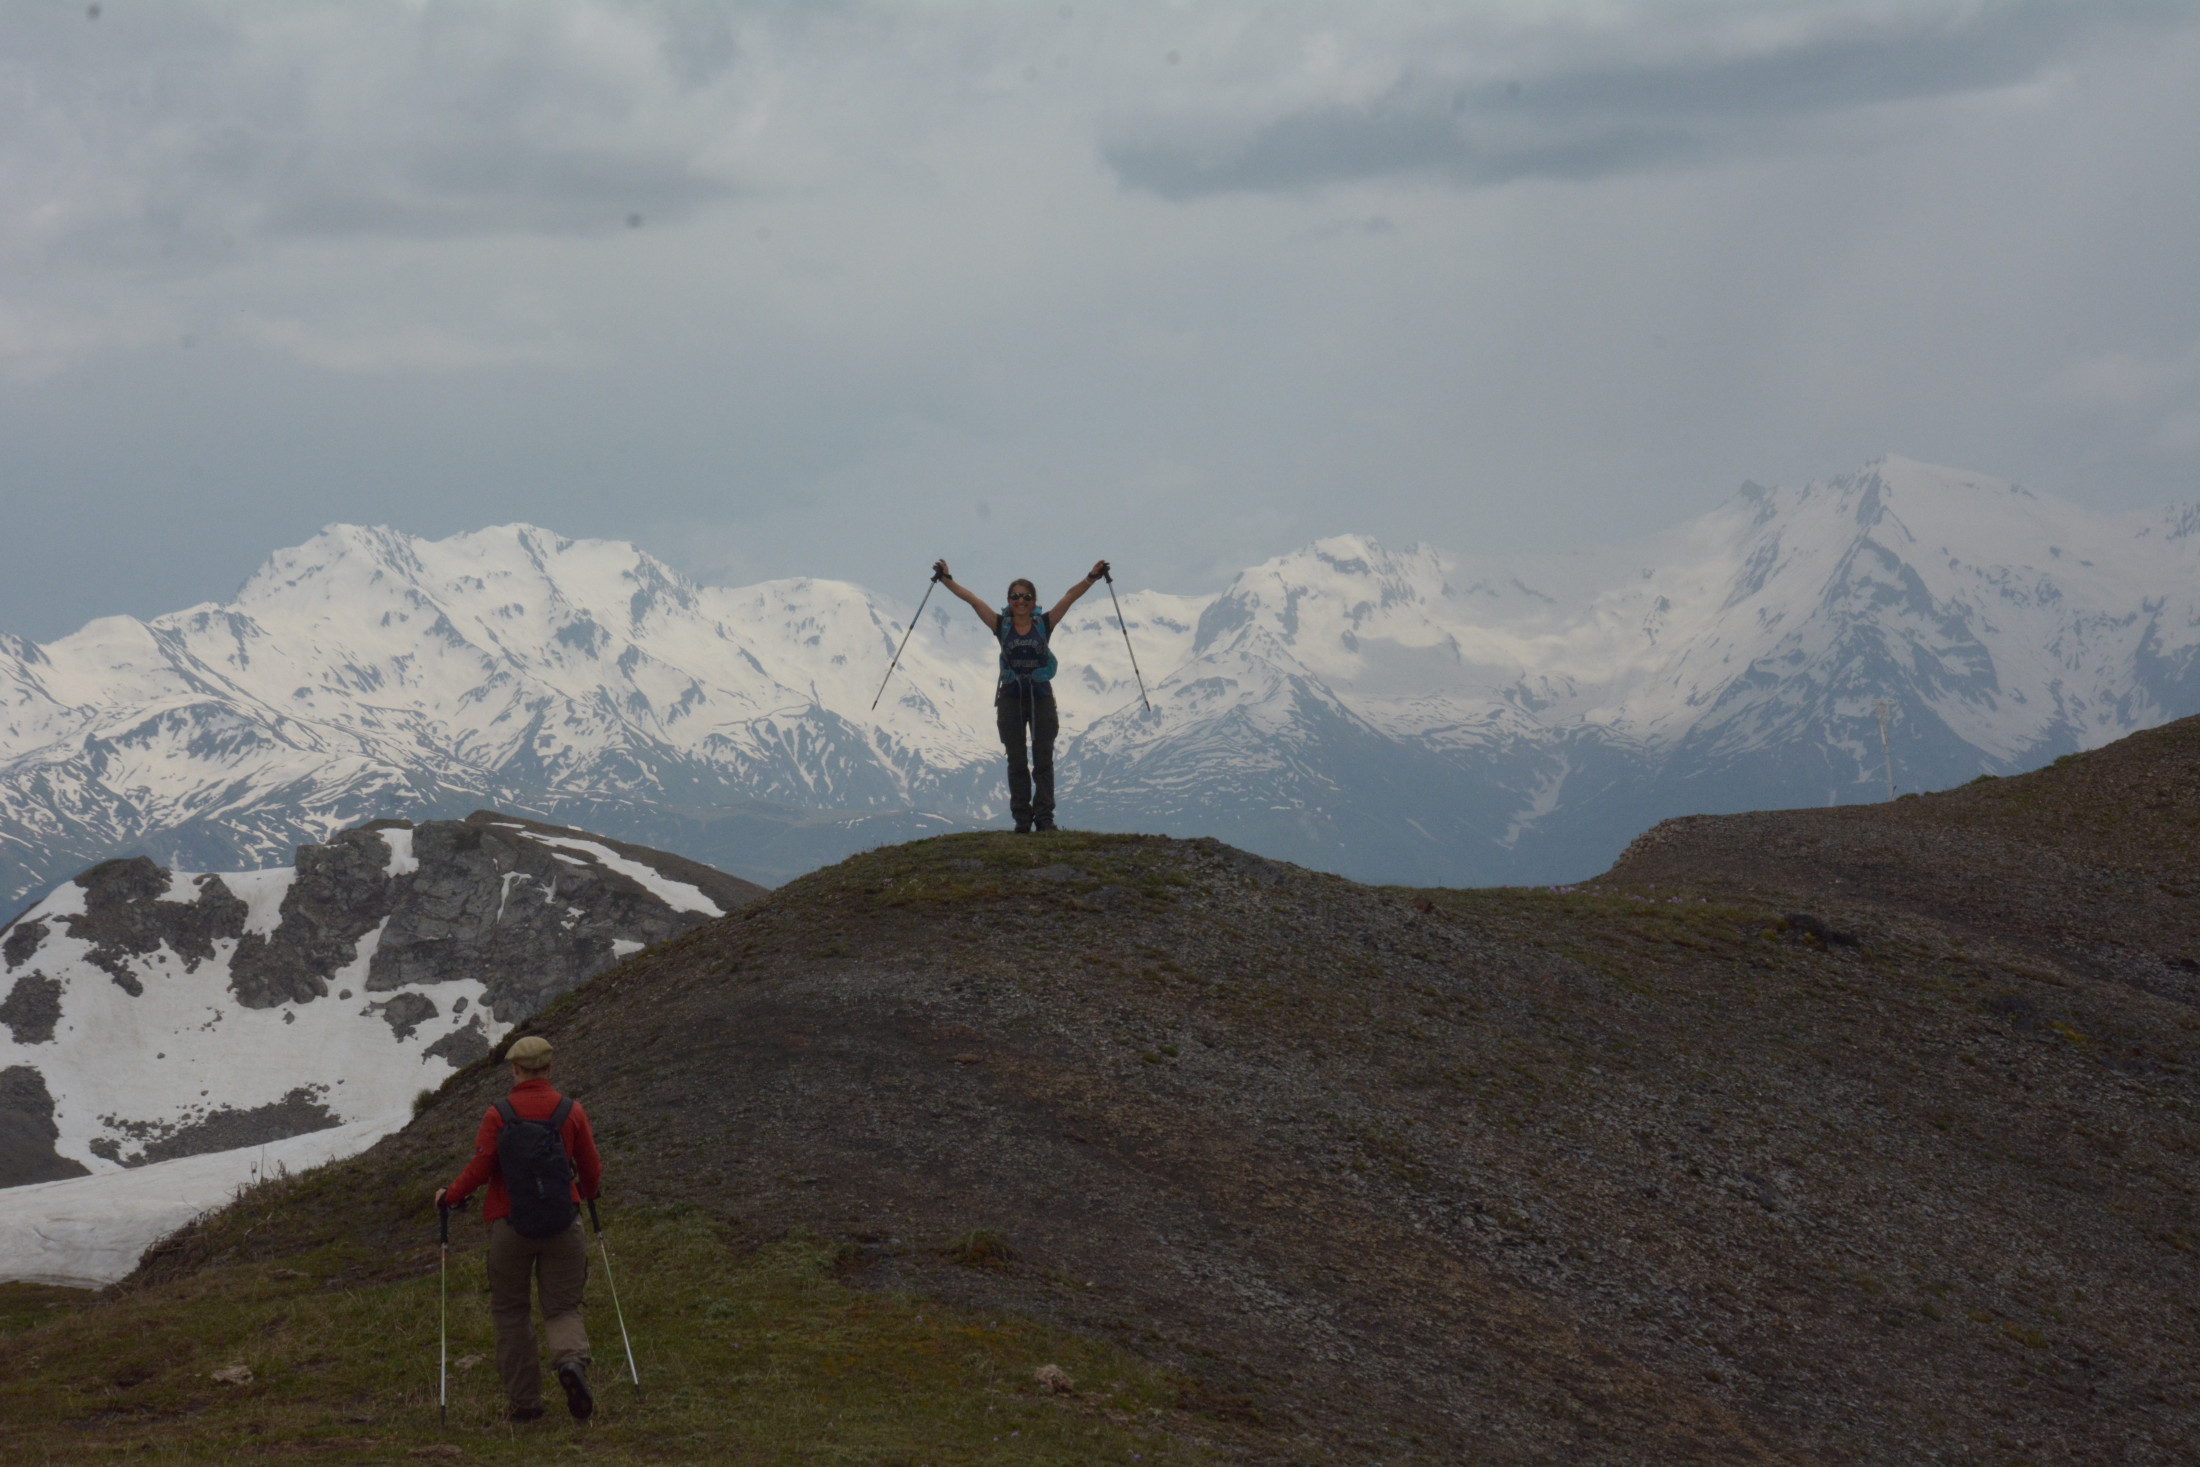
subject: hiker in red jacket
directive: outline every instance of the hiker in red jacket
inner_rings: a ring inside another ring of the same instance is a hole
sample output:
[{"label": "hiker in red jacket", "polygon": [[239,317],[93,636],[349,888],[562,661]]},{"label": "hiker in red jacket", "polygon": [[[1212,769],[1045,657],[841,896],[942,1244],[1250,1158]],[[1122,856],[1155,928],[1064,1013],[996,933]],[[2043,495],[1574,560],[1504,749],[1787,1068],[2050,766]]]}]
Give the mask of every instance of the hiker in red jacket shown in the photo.
[{"label": "hiker in red jacket", "polygon": [[486,1181],[483,1221],[490,1230],[486,1265],[496,1337],[496,1362],[507,1392],[509,1418],[530,1421],[543,1416],[539,1357],[531,1320],[530,1276],[538,1276],[542,1313],[553,1365],[575,1420],[587,1420],[594,1408],[586,1374],[591,1356],[580,1312],[589,1262],[578,1204],[600,1195],[601,1163],[585,1111],[550,1087],[552,1045],[540,1036],[526,1036],[507,1050],[514,1083],[506,1098],[491,1107],[480,1125],[473,1157],[457,1178],[434,1196],[438,1207],[456,1207]]}]

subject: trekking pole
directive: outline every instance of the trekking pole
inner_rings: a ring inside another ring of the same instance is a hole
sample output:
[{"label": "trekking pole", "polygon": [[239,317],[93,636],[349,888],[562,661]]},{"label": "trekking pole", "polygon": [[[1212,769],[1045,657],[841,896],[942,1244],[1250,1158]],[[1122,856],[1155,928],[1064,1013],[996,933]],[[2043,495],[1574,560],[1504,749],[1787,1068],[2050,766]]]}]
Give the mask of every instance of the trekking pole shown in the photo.
[{"label": "trekking pole", "polygon": [[439,1323],[439,1428],[447,1428],[447,1389],[448,1367],[447,1336],[447,1285],[450,1208],[438,1203],[440,1242]]},{"label": "trekking pole", "polygon": [[933,590],[943,577],[935,570],[916,614],[912,619],[898,648],[871,706],[874,712],[894,671],[911,635],[922,616],[924,609]]},{"label": "trekking pole", "polygon": [[1141,699],[1146,711],[1150,714],[1151,708],[1146,693],[1128,632],[1113,585],[1111,568],[1103,575],[1110,589],[1111,601],[1114,605],[1120,629],[1123,633],[1141,694]]},{"label": "trekking pole", "polygon": [[633,1383],[639,1396],[642,1392],[629,1336],[624,1321],[609,1260],[608,1251],[594,1199],[589,1199],[587,1204],[590,1220],[595,1232],[603,1260],[606,1280],[611,1292]]}]

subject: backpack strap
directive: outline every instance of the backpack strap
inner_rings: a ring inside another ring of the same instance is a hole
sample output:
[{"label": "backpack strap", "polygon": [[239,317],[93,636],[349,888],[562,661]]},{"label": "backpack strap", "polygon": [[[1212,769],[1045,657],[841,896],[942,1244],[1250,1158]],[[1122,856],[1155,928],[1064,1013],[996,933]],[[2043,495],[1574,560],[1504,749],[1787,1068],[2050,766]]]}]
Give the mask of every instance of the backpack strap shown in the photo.
[{"label": "backpack strap", "polygon": [[[560,1133],[562,1143],[562,1129],[575,1103],[568,1097],[561,1097],[559,1103],[543,1124],[547,1124],[552,1130]],[[500,1116],[505,1125],[516,1125],[521,1120],[507,1098],[493,1102],[493,1108]]]}]

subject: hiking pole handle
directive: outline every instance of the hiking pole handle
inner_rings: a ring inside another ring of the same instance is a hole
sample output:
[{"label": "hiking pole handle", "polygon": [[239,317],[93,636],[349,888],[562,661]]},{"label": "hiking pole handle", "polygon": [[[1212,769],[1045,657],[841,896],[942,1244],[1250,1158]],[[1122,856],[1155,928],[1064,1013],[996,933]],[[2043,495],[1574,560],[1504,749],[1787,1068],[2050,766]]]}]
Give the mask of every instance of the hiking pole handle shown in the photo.
[{"label": "hiking pole handle", "polygon": [[589,1198],[586,1203],[589,1218],[594,1232],[600,1236],[603,1231],[598,1214],[595,1198]]},{"label": "hiking pole handle", "polygon": [[452,1210],[448,1205],[438,1204],[440,1243],[447,1248],[450,1239],[450,1214]]}]

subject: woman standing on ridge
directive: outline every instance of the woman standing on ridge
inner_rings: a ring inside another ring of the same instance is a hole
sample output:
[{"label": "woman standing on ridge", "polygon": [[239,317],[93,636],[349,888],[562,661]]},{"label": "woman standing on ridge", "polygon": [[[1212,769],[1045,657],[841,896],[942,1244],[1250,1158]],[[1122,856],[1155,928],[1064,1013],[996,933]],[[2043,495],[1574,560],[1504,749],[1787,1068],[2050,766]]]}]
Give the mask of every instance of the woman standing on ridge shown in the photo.
[{"label": "woman standing on ridge", "polygon": [[[970,606],[1000,642],[1000,675],[995,699],[998,731],[1007,752],[1011,808],[1018,834],[1055,829],[1052,751],[1059,721],[1050,681],[1059,665],[1049,646],[1051,634],[1078,599],[1108,574],[1108,562],[1097,561],[1090,574],[1073,586],[1049,612],[1038,612],[1036,589],[1031,580],[1019,578],[1010,583],[1006,607],[996,611],[979,596],[955,582],[943,558],[934,564],[935,577]],[[1026,729],[1031,742],[1027,763]]]}]

